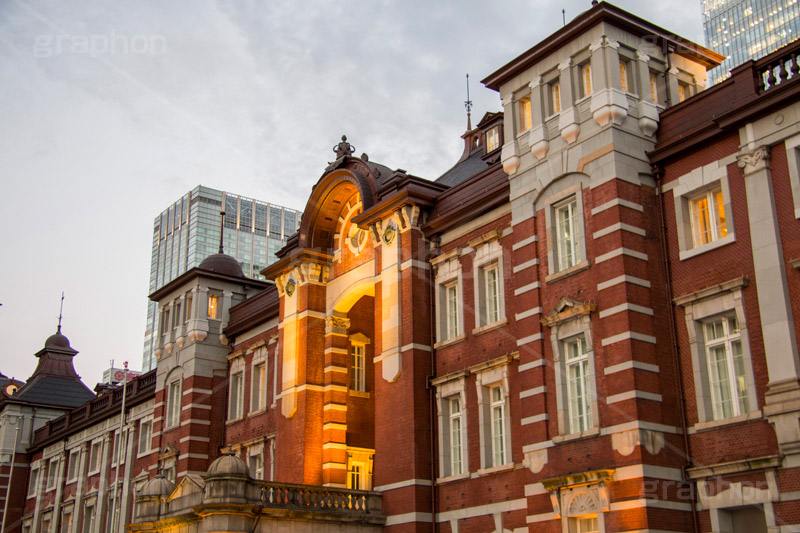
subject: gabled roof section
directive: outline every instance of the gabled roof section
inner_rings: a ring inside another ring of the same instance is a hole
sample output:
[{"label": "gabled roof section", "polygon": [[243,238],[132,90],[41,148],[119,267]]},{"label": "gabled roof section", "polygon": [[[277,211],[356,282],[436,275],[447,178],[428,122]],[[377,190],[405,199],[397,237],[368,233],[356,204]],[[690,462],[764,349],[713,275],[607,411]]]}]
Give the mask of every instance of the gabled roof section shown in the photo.
[{"label": "gabled roof section", "polygon": [[485,78],[482,82],[487,88],[497,91],[504,82],[524,71],[578,37],[592,27],[603,22],[607,22],[634,35],[658,41],[652,44],[666,44],[678,54],[704,65],[708,69],[718,66],[725,57],[702,46],[674,34],[607,2],[601,2],[579,15],[568,24],[542,40],[536,45]]}]

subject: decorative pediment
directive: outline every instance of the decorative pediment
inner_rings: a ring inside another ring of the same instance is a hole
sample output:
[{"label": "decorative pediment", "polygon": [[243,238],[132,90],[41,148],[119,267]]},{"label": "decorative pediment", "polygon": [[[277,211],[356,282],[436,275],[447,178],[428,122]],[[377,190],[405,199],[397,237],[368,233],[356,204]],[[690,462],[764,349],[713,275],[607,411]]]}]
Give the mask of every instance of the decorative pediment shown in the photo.
[{"label": "decorative pediment", "polygon": [[564,297],[558,302],[554,308],[542,321],[543,325],[550,327],[562,322],[591,314],[596,308],[596,304],[581,302],[570,298]]},{"label": "decorative pediment", "polygon": [[203,478],[197,474],[187,473],[181,480],[172,492],[167,498],[167,502],[192,494],[204,494],[205,482]]}]

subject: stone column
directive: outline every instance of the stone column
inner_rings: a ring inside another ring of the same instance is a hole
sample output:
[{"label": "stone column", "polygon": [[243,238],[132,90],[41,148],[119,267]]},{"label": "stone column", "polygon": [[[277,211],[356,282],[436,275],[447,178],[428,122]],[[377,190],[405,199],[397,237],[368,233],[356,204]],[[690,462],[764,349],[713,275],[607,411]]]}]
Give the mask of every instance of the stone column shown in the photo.
[{"label": "stone column", "polygon": [[59,462],[59,472],[57,478],[57,486],[54,506],[53,515],[51,522],[51,527],[52,531],[57,532],[58,530],[61,518],[61,512],[63,492],[65,471],[68,455],[65,448],[61,451],[61,456]]},{"label": "stone column", "polygon": [[[515,173],[519,167],[520,161],[518,146],[516,139],[515,124],[515,120],[504,120],[504,138],[505,142],[501,151],[501,160],[503,163],[503,168],[506,173],[510,175]],[[514,117],[513,103],[513,94],[510,93],[501,99],[505,117]]]},{"label": "stone column", "polygon": [[346,449],[348,376],[347,367],[349,352],[348,331],[350,320],[335,311],[326,319],[325,338],[324,369],[323,426],[323,484],[327,486],[346,487],[347,461]]},{"label": "stone column", "polygon": [[659,116],[658,109],[651,92],[650,83],[649,56],[645,53],[638,50],[636,55],[637,59],[638,67],[637,71],[638,75],[639,93],[640,100],[638,105],[639,123],[640,128],[646,136],[652,137],[658,126]]},{"label": "stone column", "polygon": [[593,84],[591,100],[591,108],[594,120],[602,127],[612,122],[620,125],[627,116],[627,96],[622,90],[619,65],[618,43],[604,36],[590,45]]},{"label": "stone column", "polygon": [[105,524],[104,516],[107,510],[107,494],[111,449],[113,438],[113,432],[109,432],[104,435],[102,443],[102,456],[100,474],[100,480],[97,495],[97,503],[95,509],[95,515],[96,519],[92,533],[104,533],[103,527]]},{"label": "stone column", "polygon": [[668,105],[673,106],[680,103],[678,81],[678,69],[675,67],[671,67],[666,74],[666,81],[668,89],[668,99],[669,97]]},{"label": "stone column", "polygon": [[134,451],[138,440],[137,422],[127,424],[126,429],[127,440],[125,454],[125,461],[123,473],[122,490],[121,497],[119,503],[119,510],[118,533],[124,533],[126,525],[129,523],[132,497],[132,488],[131,484],[135,457]]},{"label": "stone column", "polygon": [[222,345],[228,345],[228,339],[224,334],[224,330],[227,326],[229,321],[229,313],[232,303],[232,299],[233,293],[230,291],[223,291],[220,313],[220,324],[219,339]]},{"label": "stone column", "polygon": [[38,528],[38,524],[40,523],[41,515],[41,508],[43,499],[44,489],[46,485],[48,459],[47,461],[43,457],[41,461],[43,466],[40,466],[39,470],[39,474],[36,481],[37,485],[34,489],[34,493],[36,496],[36,501],[34,509],[33,519],[34,529]]},{"label": "stone column", "polygon": [[769,384],[765,399],[764,412],[775,428],[781,453],[800,453],[800,362],[790,300],[779,226],[777,216],[769,162],[769,148],[765,146],[757,147],[751,146],[738,155],[738,165],[743,169],[750,227],[751,241],[763,339],[769,377]]},{"label": "stone column", "polygon": [[543,106],[544,102],[544,97],[542,87],[542,80],[541,76],[536,76],[530,84],[531,118],[531,129],[529,133],[529,144],[532,154],[540,161],[545,158],[549,147],[549,141],[547,129],[544,120]]},{"label": "stone column", "polygon": [[569,144],[574,143],[580,132],[579,118],[577,110],[574,106],[574,97],[572,83],[572,62],[571,58],[567,58],[560,63],[558,67],[560,72],[559,79],[561,109],[559,117],[559,128],[563,139]]},{"label": "stone column", "polygon": [[78,480],[76,490],[76,495],[73,512],[73,520],[71,530],[69,533],[79,533],[79,528],[80,520],[83,510],[83,497],[85,493],[85,483],[86,479],[85,472],[87,467],[86,463],[87,459],[88,450],[90,446],[90,442],[86,442],[80,447],[79,464],[77,476]]}]

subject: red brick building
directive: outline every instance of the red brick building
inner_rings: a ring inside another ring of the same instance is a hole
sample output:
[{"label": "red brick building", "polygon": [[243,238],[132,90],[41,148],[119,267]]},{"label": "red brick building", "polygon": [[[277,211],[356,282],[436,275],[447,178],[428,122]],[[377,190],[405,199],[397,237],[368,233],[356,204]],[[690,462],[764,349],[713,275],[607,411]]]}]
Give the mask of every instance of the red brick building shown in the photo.
[{"label": "red brick building", "polygon": [[[800,531],[800,363],[795,315],[800,312],[800,116],[797,103],[798,45],[738,68],[730,79],[704,92],[706,71],[723,57],[603,2],[484,79],[502,97],[503,113],[489,113],[464,136],[464,153],[454,167],[433,182],[355,156],[345,137],[334,149],[336,157],[311,191],[299,230],[264,274],[275,286],[245,280],[234,260],[220,253],[151,296],[162,307],[148,451],[119,489],[130,531],[266,531],[272,528],[323,530],[328,523],[346,529],[456,533],[487,531],[599,532]],[[43,460],[61,437],[65,452],[80,441],[55,423],[37,433],[32,460]],[[27,502],[24,526],[38,532],[50,500],[33,498]],[[108,513],[91,523],[74,521],[70,531],[105,531]],[[129,455],[148,430],[128,421]],[[96,502],[108,497],[110,482],[95,488]],[[104,414],[91,427],[104,434]]]}]

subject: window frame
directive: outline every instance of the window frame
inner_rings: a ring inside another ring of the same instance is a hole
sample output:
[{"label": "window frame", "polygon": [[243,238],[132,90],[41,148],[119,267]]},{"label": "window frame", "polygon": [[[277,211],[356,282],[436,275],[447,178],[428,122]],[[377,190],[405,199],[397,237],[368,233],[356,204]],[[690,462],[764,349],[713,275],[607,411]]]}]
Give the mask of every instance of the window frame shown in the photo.
[{"label": "window frame", "polygon": [[182,377],[178,376],[168,382],[166,389],[167,393],[164,422],[164,426],[165,430],[173,429],[180,426],[180,421],[182,397]]},{"label": "window frame", "polygon": [[[137,458],[139,458],[148,455],[152,452],[153,416],[148,416],[139,420],[137,438]],[[147,445],[146,449],[142,447],[142,439],[143,435],[142,432],[145,425],[149,428],[147,432],[149,436],[146,440]]]},{"label": "window frame", "polygon": [[593,85],[591,59],[589,58],[576,65],[575,70],[577,77],[577,95],[579,100],[589,97],[593,94]]},{"label": "window frame", "polygon": [[[744,371],[744,359],[742,351],[740,330],[734,313],[725,313],[707,318],[701,321],[704,338],[705,353],[712,399],[712,412],[714,420],[718,420],[742,416],[750,412],[746,378]],[[722,382],[719,371],[714,369],[713,352],[720,348],[724,351],[724,368],[726,376],[725,392],[728,392],[731,413],[727,415],[718,411],[724,409],[725,400],[720,397],[720,392],[715,385]],[[723,331],[721,336],[709,338],[709,326],[720,324]],[[734,353],[734,344],[740,346],[738,355]],[[731,322],[736,322],[735,331],[731,332]],[[742,393],[740,379],[744,386],[744,396]],[[736,359],[740,359],[741,365],[737,365]]]},{"label": "window frame", "polygon": [[[731,160],[723,159],[694,169],[688,173],[669,183],[664,188],[665,192],[671,190],[673,194],[673,200],[675,212],[675,221],[678,239],[679,259],[683,261],[736,241],[734,214],[732,208],[727,165],[736,160],[734,155]],[[691,201],[717,189],[721,192],[727,234],[700,246],[695,246],[692,216]]]},{"label": "window frame", "polygon": [[786,156],[788,164],[789,173],[789,177],[793,198],[794,214],[796,219],[800,219],[800,135],[796,135],[785,140],[785,144]]},{"label": "window frame", "polygon": [[209,292],[207,300],[207,320],[221,320],[220,299],[221,301],[220,294],[213,292]]},{"label": "window frame", "polygon": [[[761,417],[757,397],[757,392],[743,296],[743,290],[748,284],[746,278],[737,278],[707,289],[676,298],[675,303],[683,308],[692,362],[698,421],[695,430],[749,419]],[[738,334],[742,349],[743,376],[746,387],[748,411],[728,418],[717,418],[714,409],[714,400],[711,388],[711,376],[704,328],[708,322],[719,317],[735,317],[738,324]]]},{"label": "window frame", "polygon": [[[264,446],[262,442],[261,444],[254,446],[250,446],[248,449],[248,459],[247,463],[249,476],[255,480],[264,481],[266,472],[265,467],[265,461]],[[258,459],[260,462],[260,469],[261,473],[260,478],[253,470],[253,459]]]},{"label": "window frame", "polygon": [[67,468],[67,483],[71,483],[76,482],[80,475],[80,461],[81,453],[79,448],[69,450],[68,456],[67,461],[68,461]]},{"label": "window frame", "polygon": [[[473,262],[475,314],[475,327],[472,331],[473,335],[482,333],[507,323],[504,283],[504,251],[499,239],[500,233],[494,232],[470,242],[470,245],[475,245],[475,256]],[[491,293],[491,272],[495,273],[495,295]],[[495,305],[496,316],[490,313],[490,305],[493,301]]]},{"label": "window frame", "polygon": [[[552,206],[555,222],[554,234],[556,258],[558,271],[564,271],[577,265],[582,261],[581,238],[581,233],[579,229],[578,214],[578,205],[577,195],[572,195]],[[565,209],[567,212],[567,219],[569,238],[568,243],[565,234],[561,214]]]},{"label": "window frame", "polygon": [[[516,107],[517,113],[517,131],[518,135],[530,131],[532,127],[532,119],[531,108],[532,104],[531,99],[531,94],[528,92],[517,98],[517,103]],[[498,134],[498,143],[499,141],[499,132]]]},{"label": "window frame", "polygon": [[36,497],[37,490],[42,469],[41,464],[37,464],[37,465],[31,468],[29,479],[27,495],[28,498],[32,497]]},{"label": "window frame", "polygon": [[557,76],[545,84],[547,105],[547,115],[546,119],[552,118],[560,114],[563,108],[561,97],[560,82],[560,77]]},{"label": "window frame", "polygon": [[244,367],[234,369],[232,366],[229,379],[228,402],[228,422],[238,420],[244,417]]},{"label": "window frame", "polygon": [[[714,242],[727,236],[727,230],[726,217],[724,211],[724,200],[721,187],[713,187],[704,190],[687,198],[689,206],[691,231],[692,236],[693,248],[698,248]],[[698,227],[702,218],[707,230],[701,232]],[[705,237],[698,237],[702,233],[708,233],[708,241],[699,243]],[[705,208],[700,207],[701,202],[705,203]]]},{"label": "window frame", "polygon": [[366,343],[357,341],[350,339],[350,359],[349,363],[350,383],[349,382],[350,391],[362,393],[367,392],[366,387]]},{"label": "window frame", "polygon": [[[88,465],[87,470],[87,477],[98,474],[102,468],[102,463],[103,443],[102,438],[98,438],[91,441],[89,445],[88,456],[87,461]],[[97,455],[93,454],[95,450],[97,450]],[[96,461],[92,460],[96,458]],[[92,463],[96,462],[96,465]]]},{"label": "window frame", "polygon": [[[435,379],[431,382],[436,388],[436,394],[438,429],[439,481],[444,482],[456,479],[462,479],[469,476],[468,431],[468,412],[466,400],[466,372],[463,371]],[[460,420],[460,454],[461,472],[455,472],[453,466],[453,424],[454,416],[451,402],[456,399],[460,402],[460,411],[457,416]]]},{"label": "window frame", "polygon": [[[548,273],[545,278],[546,283],[551,283],[561,278],[566,277],[590,267],[587,251],[587,243],[585,223],[587,216],[583,202],[583,182],[587,177],[582,174],[574,174],[562,180],[561,189],[554,192],[549,196],[537,202],[536,209],[544,209],[546,230]],[[570,203],[573,197],[575,201],[574,228],[575,249],[579,250],[581,260],[566,268],[560,268],[561,262],[558,247],[559,240],[558,236],[557,209]]]},{"label": "window frame", "polygon": [[488,154],[493,152],[501,147],[501,125],[498,124],[486,130],[484,135],[485,139],[484,138],[485,153]]},{"label": "window frame", "polygon": [[47,475],[45,491],[49,491],[53,490],[57,487],[58,477],[57,470],[59,466],[60,462],[58,457],[52,457],[48,460],[47,469]]},{"label": "window frame", "polygon": [[267,393],[266,389],[267,383],[267,366],[266,361],[263,360],[252,363],[251,380],[250,409],[251,413],[262,411],[266,409],[266,403]]},{"label": "window frame", "polygon": [[[489,367],[476,372],[476,387],[477,391],[480,437],[480,461],[481,467],[478,473],[483,474],[513,468],[512,428],[509,395],[508,363],[510,358],[504,357],[489,363]],[[495,425],[494,411],[502,405],[502,424],[503,434],[499,435],[502,439],[503,447],[502,454],[503,464],[496,464],[497,452],[495,440],[498,436]],[[499,389],[502,397],[498,400],[492,397],[493,391]]]},{"label": "window frame", "polygon": [[[560,341],[564,357],[564,369],[566,384],[567,421],[564,426],[569,428],[569,434],[577,434],[585,432],[593,428],[592,393],[591,375],[589,371],[589,361],[592,351],[588,349],[585,335],[579,334]],[[575,379],[572,372],[575,367],[579,369],[577,378],[581,383],[581,392],[577,392],[573,383]],[[576,356],[572,356],[572,346],[578,347]],[[576,401],[581,407],[576,408]]]},{"label": "window frame", "polygon": [[[435,294],[436,324],[436,339],[435,348],[439,348],[465,339],[464,328],[464,316],[462,272],[462,267],[459,256],[460,250],[456,249],[432,259],[436,288]],[[449,325],[447,289],[450,286],[455,286],[456,292],[456,310],[457,326],[456,335],[450,335]]]}]

